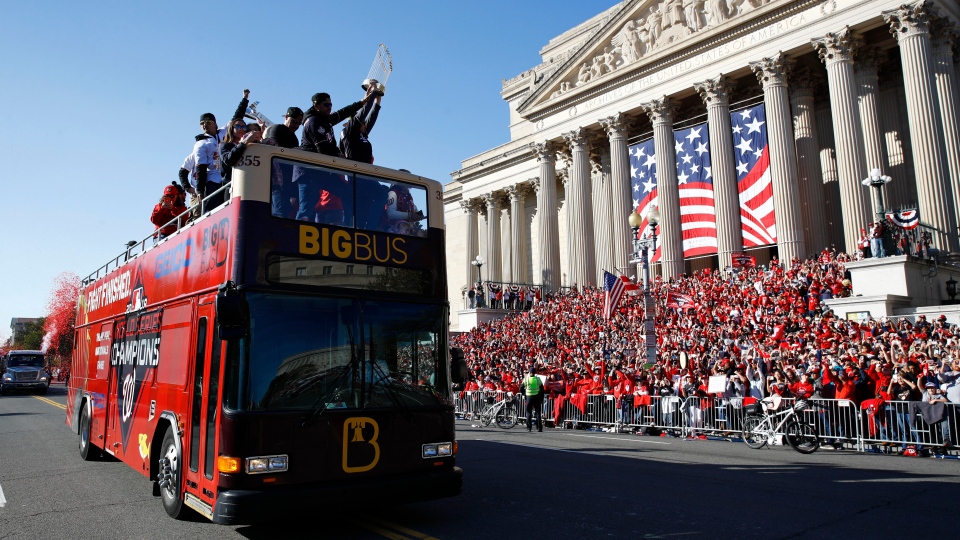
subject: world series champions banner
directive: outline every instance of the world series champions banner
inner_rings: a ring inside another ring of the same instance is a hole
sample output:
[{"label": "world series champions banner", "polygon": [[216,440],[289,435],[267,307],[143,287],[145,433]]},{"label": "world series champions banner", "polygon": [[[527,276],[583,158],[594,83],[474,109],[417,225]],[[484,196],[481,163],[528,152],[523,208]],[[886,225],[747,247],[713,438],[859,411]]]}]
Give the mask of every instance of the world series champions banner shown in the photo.
[{"label": "world series champions banner", "polygon": [[114,337],[111,350],[111,366],[114,371],[114,389],[118,404],[117,412],[124,452],[128,449],[129,438],[143,381],[148,378],[149,373],[159,365],[159,357],[162,309],[128,314],[123,323],[116,325],[113,331]]}]

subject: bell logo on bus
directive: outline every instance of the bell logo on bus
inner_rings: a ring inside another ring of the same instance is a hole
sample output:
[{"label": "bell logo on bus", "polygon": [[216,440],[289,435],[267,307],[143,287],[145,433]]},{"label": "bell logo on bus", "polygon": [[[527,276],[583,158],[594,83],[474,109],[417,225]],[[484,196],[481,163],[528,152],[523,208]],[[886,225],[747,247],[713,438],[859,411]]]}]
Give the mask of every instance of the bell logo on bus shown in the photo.
[{"label": "bell logo on bus", "polygon": [[342,468],[347,473],[356,473],[369,471],[377,465],[380,457],[380,449],[377,439],[379,435],[379,424],[370,417],[351,417],[344,420],[343,433]]}]

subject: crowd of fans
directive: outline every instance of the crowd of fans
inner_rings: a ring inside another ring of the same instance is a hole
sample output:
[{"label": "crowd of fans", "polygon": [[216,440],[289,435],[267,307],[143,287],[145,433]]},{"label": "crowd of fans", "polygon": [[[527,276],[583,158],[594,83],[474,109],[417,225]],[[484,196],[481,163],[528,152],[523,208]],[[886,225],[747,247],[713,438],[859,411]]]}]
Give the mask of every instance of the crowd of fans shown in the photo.
[{"label": "crowd of fans", "polygon": [[[548,395],[569,399],[577,395],[612,394],[619,404],[623,396],[734,397],[761,398],[774,394],[790,397],[854,400],[857,404],[891,401],[939,401],[960,405],[960,358],[958,326],[948,324],[944,315],[929,321],[921,314],[913,321],[896,317],[869,318],[859,321],[836,318],[823,300],[850,294],[849,273],[844,269],[848,256],[825,251],[821,256],[784,265],[774,259],[768,268],[758,267],[731,273],[708,270],[666,281],[657,278],[651,285],[656,304],[656,362],[647,362],[643,333],[643,296],[625,296],[609,321],[602,317],[605,292],[593,287],[547,295],[528,310],[479,326],[454,338],[454,345],[463,349],[472,376],[460,390],[498,390],[517,393],[523,374],[531,365],[547,378]],[[679,293],[695,300],[685,308],[667,306],[668,293]],[[723,393],[708,393],[709,377],[724,374],[727,382]]]}]

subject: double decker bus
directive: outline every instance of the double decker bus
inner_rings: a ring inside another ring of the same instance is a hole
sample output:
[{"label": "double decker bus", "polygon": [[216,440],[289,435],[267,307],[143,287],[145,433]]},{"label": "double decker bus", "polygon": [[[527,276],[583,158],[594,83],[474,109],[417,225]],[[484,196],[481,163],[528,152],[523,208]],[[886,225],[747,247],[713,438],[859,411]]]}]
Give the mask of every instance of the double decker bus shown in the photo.
[{"label": "double decker bus", "polygon": [[[93,459],[105,451],[150,478],[166,512],[177,519],[191,509],[219,524],[253,523],[320,504],[380,501],[416,501],[459,495],[463,471],[457,467],[448,326],[441,184],[401,171],[269,145],[250,145],[233,173],[224,203],[185,224],[175,223],[177,231],[164,239],[155,232],[85,279],[79,301],[66,422],[78,435],[81,458]],[[305,222],[294,220],[299,193],[311,198]]]}]

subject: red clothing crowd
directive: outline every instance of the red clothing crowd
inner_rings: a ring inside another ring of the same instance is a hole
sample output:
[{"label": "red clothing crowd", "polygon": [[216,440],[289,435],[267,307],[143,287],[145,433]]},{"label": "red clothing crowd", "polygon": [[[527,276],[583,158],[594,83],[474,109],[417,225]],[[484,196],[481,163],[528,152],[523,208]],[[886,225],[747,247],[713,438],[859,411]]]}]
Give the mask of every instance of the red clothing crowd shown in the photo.
[{"label": "red clothing crowd", "polygon": [[[897,317],[855,321],[836,318],[822,300],[849,294],[850,282],[844,264],[850,258],[825,251],[820,257],[783,265],[775,258],[768,267],[753,268],[730,274],[710,269],[667,281],[657,279],[651,286],[657,309],[655,315],[657,351],[655,362],[648,362],[642,333],[644,317],[642,296],[625,296],[610,321],[603,318],[604,291],[591,287],[547,296],[527,311],[479,326],[454,338],[454,346],[462,348],[472,377],[461,389],[467,391],[482,389],[518,392],[523,373],[532,365],[547,378],[546,388],[550,396],[575,403],[593,394],[634,395],[634,403],[644,403],[644,396],[761,397],[776,393],[784,396],[856,400],[920,400],[925,387],[935,383],[938,391],[954,384],[960,371],[957,331],[943,316],[929,322],[922,314],[913,322]],[[709,376],[727,375],[724,393],[707,393]],[[679,293],[694,300],[685,308],[667,306],[668,293]]]}]

